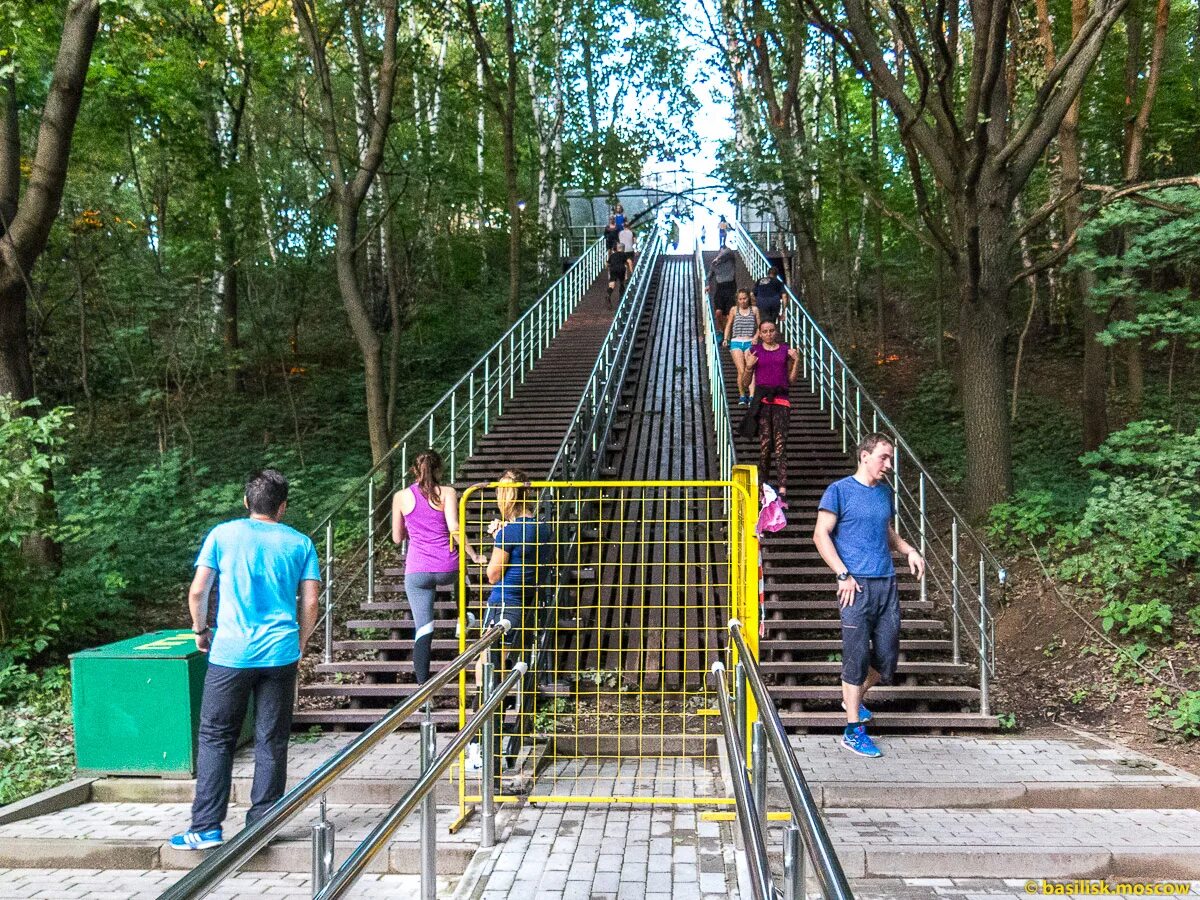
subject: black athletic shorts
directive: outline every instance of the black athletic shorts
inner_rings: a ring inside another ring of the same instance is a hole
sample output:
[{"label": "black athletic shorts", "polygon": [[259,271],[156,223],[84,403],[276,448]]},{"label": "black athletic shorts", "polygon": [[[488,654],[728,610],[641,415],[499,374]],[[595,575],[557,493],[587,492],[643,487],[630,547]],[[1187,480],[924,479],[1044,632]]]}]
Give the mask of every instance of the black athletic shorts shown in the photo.
[{"label": "black athletic shorts", "polygon": [[715,282],[714,306],[723,314],[727,314],[734,305],[736,300],[736,282]]},{"label": "black athletic shorts", "polygon": [[856,596],[853,605],[840,608],[843,649],[842,657],[842,682],[860,686],[865,682],[870,666],[880,673],[882,684],[890,684],[895,676],[899,651],[900,625],[900,611],[896,576],[855,578],[862,589]]}]

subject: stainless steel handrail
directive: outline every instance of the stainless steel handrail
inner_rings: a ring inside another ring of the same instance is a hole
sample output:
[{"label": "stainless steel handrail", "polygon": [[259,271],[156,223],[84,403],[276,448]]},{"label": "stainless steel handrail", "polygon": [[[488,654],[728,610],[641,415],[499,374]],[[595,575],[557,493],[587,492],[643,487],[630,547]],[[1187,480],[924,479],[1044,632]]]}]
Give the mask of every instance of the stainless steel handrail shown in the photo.
[{"label": "stainless steel handrail", "polygon": [[756,661],[741,633],[741,623],[735,619],[729,622],[728,629],[749,689],[757,706],[759,719],[765,726],[766,740],[771,749],[788,797],[793,822],[799,826],[803,838],[802,842],[814,867],[825,900],[852,900],[853,894],[820,814],[768,690],[764,683]]},{"label": "stainless steel handrail", "polygon": [[263,848],[287,822],[321,794],[342,774],[428,701],[438,689],[446,685],[481,654],[490,648],[510,629],[511,623],[503,620],[490,628],[458,657],[344,748],[327,760],[275,803],[257,823],[244,829],[230,841],[209,855],[201,864],[159,895],[159,900],[193,900],[204,896]]},{"label": "stainless steel handrail", "polygon": [[[662,233],[656,223],[645,242],[646,249],[639,253],[630,282],[623,292],[613,319],[584,388],[561,446],[548,471],[547,480],[570,480],[592,478],[598,473],[581,468],[582,462],[597,463],[602,456],[628,365],[631,349],[655,267],[662,248]],[[603,436],[597,433],[601,427],[604,431]]]},{"label": "stainless steel handrail", "polygon": [[730,766],[739,826],[741,831],[749,865],[751,886],[754,900],[774,900],[775,892],[766,846],[763,823],[766,811],[758,809],[752,796],[745,758],[737,732],[737,718],[731,709],[726,685],[725,666],[721,661],[715,661],[710,669],[717,682],[717,695],[725,744]]},{"label": "stainless steel handrail", "polygon": [[[520,661],[480,707],[478,711],[454,737],[438,757],[425,768],[421,776],[408,791],[388,812],[384,818],[356,848],[324,887],[314,896],[314,900],[332,900],[341,896],[354,885],[370,863],[417,805],[436,787],[437,781],[485,724],[527,671],[527,663]],[[480,774],[485,779],[492,777],[492,772],[485,771]]]}]

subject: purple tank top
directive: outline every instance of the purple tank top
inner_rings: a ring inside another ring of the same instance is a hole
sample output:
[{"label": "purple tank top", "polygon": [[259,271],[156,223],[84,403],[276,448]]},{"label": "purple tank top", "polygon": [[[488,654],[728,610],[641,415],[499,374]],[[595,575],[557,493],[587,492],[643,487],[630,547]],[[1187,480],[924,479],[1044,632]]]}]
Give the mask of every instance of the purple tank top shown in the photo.
[{"label": "purple tank top", "polygon": [[754,371],[756,384],[762,387],[787,388],[789,384],[788,379],[789,362],[788,357],[788,345],[781,342],[774,351],[769,351],[761,344],[751,348],[750,352],[757,356],[759,361]]},{"label": "purple tank top", "polygon": [[408,488],[415,500],[414,509],[404,517],[409,537],[409,543],[405,569],[405,573],[439,573],[457,571],[459,566],[458,552],[452,547],[443,509],[434,509],[415,484]]}]

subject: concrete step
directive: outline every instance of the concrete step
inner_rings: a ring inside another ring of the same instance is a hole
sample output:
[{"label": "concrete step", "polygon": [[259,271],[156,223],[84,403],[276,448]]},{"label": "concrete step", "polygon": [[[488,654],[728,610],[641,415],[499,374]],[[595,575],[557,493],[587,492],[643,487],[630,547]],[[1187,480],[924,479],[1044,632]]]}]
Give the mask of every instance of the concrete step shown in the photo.
[{"label": "concrete step", "polygon": [[[900,815],[890,808],[826,809],[824,819],[848,877],[961,877],[1083,879],[1109,877],[1163,880],[1200,878],[1200,811],[1192,809],[974,809],[967,814],[957,809],[907,809]],[[775,847],[784,826],[771,823]]]},{"label": "concrete step", "polygon": [[[177,851],[169,846],[169,837],[188,828],[191,803],[115,803],[89,802],[62,811],[0,826],[0,868],[105,869],[190,869],[203,860],[205,853]],[[304,872],[311,868],[312,846],[309,826],[318,819],[316,803],[295,817],[276,839],[246,865],[247,871]],[[449,825],[458,818],[457,805],[442,805],[438,811],[438,865],[441,874],[459,874],[464,871],[479,843],[478,826],[464,828],[455,835],[448,834]],[[339,861],[345,858],[357,843],[388,813],[388,805],[330,805],[328,818],[335,823]],[[386,851],[373,861],[368,871],[407,874],[419,873],[418,835],[419,817],[415,814],[399,828]],[[238,833],[244,820],[245,807],[232,807],[224,825],[226,839]]]}]

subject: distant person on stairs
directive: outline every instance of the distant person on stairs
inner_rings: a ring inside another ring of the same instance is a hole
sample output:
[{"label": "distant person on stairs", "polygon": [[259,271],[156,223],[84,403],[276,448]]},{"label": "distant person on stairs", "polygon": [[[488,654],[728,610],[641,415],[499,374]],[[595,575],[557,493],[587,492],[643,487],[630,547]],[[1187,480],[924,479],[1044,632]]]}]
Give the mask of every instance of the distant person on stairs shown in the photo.
[{"label": "distant person on stairs", "polygon": [[779,331],[774,322],[763,322],[759,329],[760,343],[751,347],[746,356],[747,373],[755,379],[755,388],[748,415],[757,419],[760,448],[759,471],[761,480],[767,481],[773,459],[776,469],[776,477],[770,480],[786,509],[787,501],[787,439],[790,415],[789,385],[797,379],[800,360],[798,352],[779,340]]},{"label": "distant person on stairs", "polygon": [[[317,622],[320,569],[312,539],[280,522],[287,509],[288,481],[280,472],[267,468],[252,475],[245,484],[244,503],[250,516],[219,524],[208,533],[198,554],[188,600],[197,647],[209,654],[200,715],[196,782],[190,829],[171,838],[171,848],[188,851],[205,849],[223,843],[222,825],[228,810],[234,752],[252,695],[255,709],[255,768],[246,827],[254,825],[283,794],[286,785],[288,748],[294,705],[298,663]],[[215,629],[209,626],[208,601],[214,581],[219,591]]]},{"label": "distant person on stairs", "polygon": [[625,251],[630,255],[631,259],[636,259],[636,236],[627,222],[618,235],[618,242],[624,246]]},{"label": "distant person on stairs", "polygon": [[606,250],[610,252],[612,251],[619,239],[620,230],[616,224],[614,216],[610,216],[607,224],[603,232],[606,244]]},{"label": "distant person on stairs", "polygon": [[618,242],[608,256],[609,280],[606,295],[606,304],[608,308],[612,309],[612,297],[614,290],[617,290],[618,301],[623,294],[627,279],[631,276],[633,268],[632,254],[626,251],[624,243]]},{"label": "distant person on stairs", "polygon": [[892,552],[905,556],[911,573],[923,579],[926,565],[920,553],[900,537],[893,524],[893,493],[885,478],[893,465],[894,443],[886,434],[872,433],[863,437],[857,448],[857,472],[828,486],[820,502],[813,540],[823,560],[836,575],[842,632],[842,693],[847,722],[840,744],[847,749],[862,756],[877,757],[882,755],[865,730],[873,715],[864,705],[866,693],[876,684],[890,684],[896,671],[900,636],[900,606]]},{"label": "distant person on stairs", "polygon": [[727,319],[724,336],[737,372],[737,382],[739,394],[738,405],[748,405],[750,401],[752,375],[746,363],[746,354],[749,353],[758,333],[760,323],[758,311],[752,305],[750,291],[743,288],[737,292],[736,305]]},{"label": "distant person on stairs", "polygon": [[[408,540],[404,578],[405,592],[414,620],[413,666],[417,683],[429,680],[431,651],[434,634],[434,611],[437,587],[453,585],[457,582],[459,564],[458,543],[459,539],[458,496],[454,488],[441,484],[443,461],[437,452],[431,449],[418,454],[410,470],[414,483],[394,493],[392,508],[392,537],[396,545]],[[468,557],[479,566],[487,560],[471,548],[467,540],[463,545]]]},{"label": "distant person on stairs", "polygon": [[786,301],[783,282],[779,277],[779,271],[776,267],[772,266],[764,277],[756,282],[754,288],[755,301],[762,321],[769,321],[777,323],[782,320]]},{"label": "distant person on stairs", "polygon": [[708,271],[712,300],[717,316],[717,327],[723,332],[725,325],[725,319],[735,300],[737,268],[737,254],[730,248],[726,247],[721,250],[711,264]]}]

